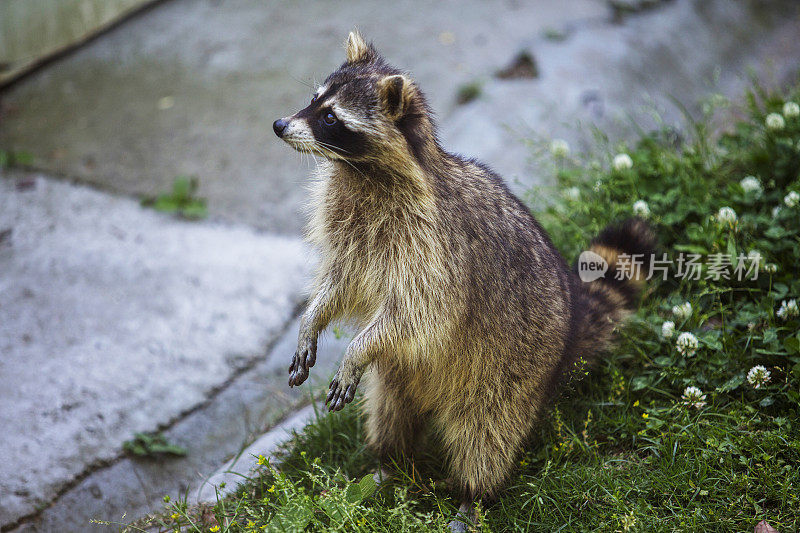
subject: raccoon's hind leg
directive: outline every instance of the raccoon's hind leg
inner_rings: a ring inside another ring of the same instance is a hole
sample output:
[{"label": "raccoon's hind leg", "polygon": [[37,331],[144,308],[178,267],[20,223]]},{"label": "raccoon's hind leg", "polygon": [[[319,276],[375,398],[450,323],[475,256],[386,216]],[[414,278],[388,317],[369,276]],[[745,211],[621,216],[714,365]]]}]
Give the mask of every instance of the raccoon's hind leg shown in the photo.
[{"label": "raccoon's hind leg", "polygon": [[450,529],[453,533],[466,533],[469,529],[469,523],[472,522],[473,524],[477,522],[477,516],[473,509],[474,501],[467,499],[462,502],[457,512],[455,520],[451,521],[448,525]]},{"label": "raccoon's hind leg", "polygon": [[366,430],[368,443],[378,456],[383,467],[392,457],[413,456],[419,444],[426,422],[425,418],[415,407],[415,403],[406,393],[400,373],[394,369],[376,368],[365,376],[366,386],[364,408],[366,415]]},{"label": "raccoon's hind leg", "polygon": [[517,458],[530,431],[534,417],[531,398],[524,398],[501,388],[490,393],[488,389],[466,392],[471,398],[465,398],[461,409],[451,409],[438,415],[435,420],[440,431],[451,474],[461,491],[462,503],[457,519],[450,526],[456,531],[462,530],[464,518],[475,519],[467,513],[475,500],[490,501],[496,497],[497,493],[515,467]]}]

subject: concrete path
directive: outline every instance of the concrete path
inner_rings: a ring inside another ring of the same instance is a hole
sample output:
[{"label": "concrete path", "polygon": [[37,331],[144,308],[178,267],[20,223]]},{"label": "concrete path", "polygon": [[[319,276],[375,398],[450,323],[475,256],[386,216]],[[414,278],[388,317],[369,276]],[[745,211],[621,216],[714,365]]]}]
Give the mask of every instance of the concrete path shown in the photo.
[{"label": "concrete path", "polygon": [[547,151],[551,138],[566,138],[575,154],[597,145],[593,127],[604,133],[612,146],[621,140],[637,138],[641,131],[649,131],[666,125],[686,134],[685,108],[695,119],[701,115],[702,103],[715,93],[736,101],[752,86],[749,75],[755,75],[765,86],[779,86],[796,80],[799,66],[795,58],[800,56],[800,4],[791,1],[755,2],[703,1],[672,1],[650,11],[626,17],[621,25],[604,20],[579,20],[564,27],[565,40],[557,41],[539,36],[525,41],[522,47],[536,59],[540,77],[533,80],[488,80],[478,100],[450,112],[443,124],[443,137],[447,147],[488,162],[506,178],[517,193],[528,191],[532,185],[542,184],[542,175],[552,175],[552,157]]},{"label": "concrete path", "polygon": [[314,80],[319,82],[344,60],[343,41],[356,25],[393,61],[414,71],[440,114],[454,106],[455,89],[461,83],[486,74],[511,58],[521,43],[548,26],[558,26],[577,18],[605,16],[605,4],[596,0],[497,2],[444,0],[438,2],[357,0],[341,3],[315,1],[267,2],[260,0],[171,0],[148,11],[3,93],[3,125],[0,129],[0,146],[22,149],[34,154],[37,167],[125,194],[153,194],[168,189],[176,174],[195,174],[215,216],[284,234],[301,234],[308,164],[274,137],[271,122],[306,105]]},{"label": "concrete path", "polygon": [[174,499],[186,496],[190,502],[215,500],[214,483],[228,480],[228,490],[234,489],[236,476],[225,472],[233,470],[246,475],[253,463],[252,455],[269,454],[291,429],[299,429],[300,415],[308,414],[308,408],[293,412],[309,402],[313,393],[323,390],[334,372],[350,336],[323,335],[319,347],[319,358],[306,385],[291,389],[285,385],[287,364],[296,344],[298,322],[293,321],[265,355],[259,355],[208,395],[207,399],[165,427],[163,433],[167,440],[188,450],[186,457],[134,458],[118,454],[99,467],[94,468],[63,486],[54,501],[41,512],[14,529],[14,533],[109,531],[107,527],[89,523],[93,518],[117,523],[163,510],[163,496],[168,494]]},{"label": "concrete path", "polygon": [[[631,135],[630,115],[647,129],[653,105],[668,123],[679,123],[670,95],[690,106],[715,89],[735,98],[748,84],[744,75],[750,67],[776,83],[786,80],[800,54],[800,19],[796,2],[731,3],[727,0],[674,0],[614,23],[604,1],[586,0],[487,3],[483,0],[377,3],[359,0],[342,4],[319,2],[266,3],[255,0],[172,0],[159,5],[0,94],[0,148],[30,151],[43,174],[7,173],[0,181],[0,368],[0,531],[87,531],[89,518],[132,518],[157,508],[161,496],[196,488],[223,463],[306,400],[308,391],[287,390],[285,368],[297,335],[294,320],[313,257],[299,240],[309,164],[274,138],[269,123],[304,104],[313,78],[320,80],[343,59],[341,40],[356,25],[394,62],[413,71],[439,113],[445,147],[483,158],[520,190],[541,180],[520,137],[565,137],[573,147],[587,146],[588,124],[597,124],[617,139]],[[196,174],[213,213],[210,222],[188,223],[144,209],[128,196],[165,191],[177,174]],[[158,430],[190,451],[186,458],[154,461],[123,458],[120,445],[137,431]],[[493,75],[523,49],[537,61],[539,78],[500,80]],[[321,383],[331,374],[347,340],[331,338],[312,376]],[[459,85],[481,81],[480,97],[465,106],[455,105]],[[93,185],[95,189],[52,179],[54,175]]]},{"label": "concrete path", "polygon": [[[0,448],[0,525],[6,525],[46,504],[85,473],[119,456],[122,443],[140,431],[151,431],[167,426],[206,401],[212,393],[263,356],[268,342],[282,333],[296,312],[309,274],[310,253],[298,239],[259,234],[248,228],[183,222],[143,208],[131,200],[34,176],[22,175],[0,180],[0,303],[0,425],[3,429],[3,444]],[[279,364],[288,365],[289,353]]]}]

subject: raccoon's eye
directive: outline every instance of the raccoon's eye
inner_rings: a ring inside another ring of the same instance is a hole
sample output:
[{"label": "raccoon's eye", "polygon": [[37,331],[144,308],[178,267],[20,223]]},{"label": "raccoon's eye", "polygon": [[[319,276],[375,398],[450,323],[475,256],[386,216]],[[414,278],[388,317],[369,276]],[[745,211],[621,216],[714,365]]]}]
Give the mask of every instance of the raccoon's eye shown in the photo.
[{"label": "raccoon's eye", "polygon": [[313,95],[310,102],[313,103],[318,99],[317,95]]},{"label": "raccoon's eye", "polygon": [[329,112],[324,116],[323,121],[326,125],[331,126],[335,124],[337,120],[337,119],[334,114]]}]

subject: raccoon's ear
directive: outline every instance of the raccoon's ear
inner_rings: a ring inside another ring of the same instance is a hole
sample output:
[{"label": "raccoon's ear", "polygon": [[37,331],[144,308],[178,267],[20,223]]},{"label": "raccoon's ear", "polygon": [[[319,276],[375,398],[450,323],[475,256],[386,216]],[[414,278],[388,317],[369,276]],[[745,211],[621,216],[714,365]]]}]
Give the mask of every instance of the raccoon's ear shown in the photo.
[{"label": "raccoon's ear", "polygon": [[357,31],[354,31],[349,33],[346,45],[347,61],[350,64],[364,61],[369,62],[374,61],[377,57],[377,53],[371,44],[367,43]]},{"label": "raccoon's ear", "polygon": [[383,78],[377,82],[377,86],[379,98],[383,109],[390,118],[396,119],[402,116],[407,109],[413,95],[413,89],[411,81],[403,75],[392,75]]}]

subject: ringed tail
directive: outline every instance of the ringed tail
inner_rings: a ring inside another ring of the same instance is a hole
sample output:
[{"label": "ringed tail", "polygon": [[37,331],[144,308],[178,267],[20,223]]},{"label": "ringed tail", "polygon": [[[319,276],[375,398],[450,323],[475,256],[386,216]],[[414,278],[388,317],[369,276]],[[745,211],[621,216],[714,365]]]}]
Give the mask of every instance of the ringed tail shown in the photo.
[{"label": "ringed tail", "polygon": [[[654,233],[647,222],[640,218],[630,218],[620,223],[607,226],[591,242],[589,250],[604,260],[608,266],[604,274],[591,281],[578,281],[581,297],[578,311],[583,315],[575,352],[577,357],[585,357],[589,354],[595,354],[611,346],[613,329],[621,324],[637,307],[649,273],[650,265],[657,243]],[[638,263],[639,269],[633,266]]]}]

